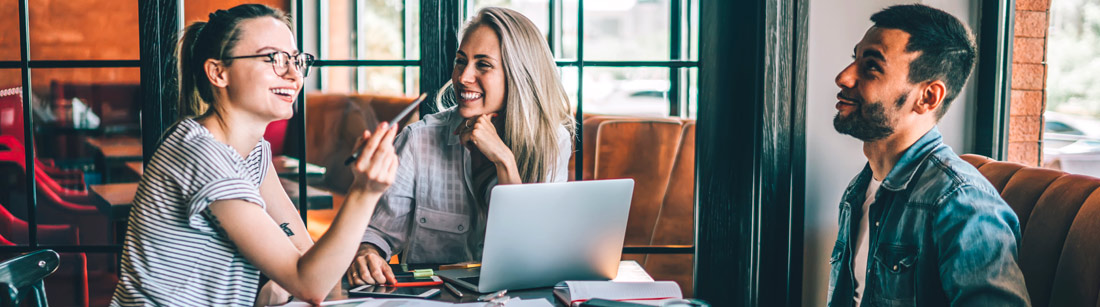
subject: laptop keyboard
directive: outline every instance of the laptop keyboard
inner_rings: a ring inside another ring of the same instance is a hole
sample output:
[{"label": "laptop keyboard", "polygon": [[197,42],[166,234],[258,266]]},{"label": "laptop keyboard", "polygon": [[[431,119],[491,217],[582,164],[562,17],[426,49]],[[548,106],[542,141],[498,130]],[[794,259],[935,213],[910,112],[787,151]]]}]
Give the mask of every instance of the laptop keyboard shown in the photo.
[{"label": "laptop keyboard", "polygon": [[479,276],[474,276],[472,277],[468,277],[460,278],[458,279],[473,285],[479,285]]}]

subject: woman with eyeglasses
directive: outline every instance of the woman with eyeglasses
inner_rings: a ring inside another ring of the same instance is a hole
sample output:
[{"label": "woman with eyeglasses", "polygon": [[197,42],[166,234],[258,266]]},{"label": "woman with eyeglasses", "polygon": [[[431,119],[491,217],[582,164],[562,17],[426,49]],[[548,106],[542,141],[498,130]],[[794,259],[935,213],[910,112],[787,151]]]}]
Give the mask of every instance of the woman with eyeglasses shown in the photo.
[{"label": "woman with eyeglasses", "polygon": [[[207,22],[195,22],[186,28],[178,45],[180,120],[162,135],[161,143],[147,165],[132,206],[122,256],[121,274],[111,306],[159,306],[266,305],[284,303],[288,294],[317,305],[341,279],[346,267],[332,263],[350,263],[373,212],[377,201],[393,181],[398,163],[392,144],[396,130],[383,123],[374,133],[364,132],[359,160],[352,166],[355,179],[340,210],[327,233],[314,244],[280,182],[272,165],[270,144],[261,138],[269,122],[292,117],[294,103],[314,57],[297,50],[288,15],[264,5],[247,4],[211,13]],[[260,272],[272,280],[256,296]]]},{"label": "woman with eyeglasses", "polygon": [[462,31],[450,82],[440,91],[442,100],[453,100],[455,105],[407,127],[398,136],[395,144],[401,163],[396,180],[380,201],[355,261],[350,264],[347,278],[351,284],[371,284],[394,283],[394,275],[386,260],[394,254],[401,254],[402,263],[451,263],[481,261],[491,189],[496,185],[567,181],[568,164],[572,151],[574,121],[568,99],[546,40],[536,26],[522,14],[509,9],[490,7],[479,11]]}]

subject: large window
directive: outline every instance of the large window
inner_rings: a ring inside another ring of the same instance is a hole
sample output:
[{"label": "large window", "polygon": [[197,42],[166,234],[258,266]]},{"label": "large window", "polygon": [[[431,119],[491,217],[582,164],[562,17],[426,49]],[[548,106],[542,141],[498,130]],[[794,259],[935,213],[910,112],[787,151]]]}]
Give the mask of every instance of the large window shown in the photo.
[{"label": "large window", "polygon": [[[448,1],[392,0],[323,0],[315,5],[307,4],[297,20],[304,23],[303,38],[306,50],[319,54],[318,71],[306,84],[312,91],[306,97],[306,136],[302,140],[308,161],[330,165],[335,159],[325,159],[333,148],[315,140],[321,136],[331,138],[342,133],[325,124],[359,118],[361,112],[374,113],[378,118],[362,115],[369,125],[384,119],[385,108],[377,106],[377,102],[434,91],[443,83],[421,85],[422,80],[448,80],[449,76],[421,76],[422,71],[449,71],[454,50],[446,50],[442,59],[430,50],[446,49],[448,36],[458,36],[446,27],[457,27],[484,6],[508,7],[524,14],[540,29],[549,44],[578,120],[578,135],[573,162],[574,180],[632,177],[637,183],[624,258],[640,261],[656,278],[677,280],[691,294],[693,225],[694,120],[697,108],[696,88],[698,72],[698,0],[626,0],[604,1],[554,0],[456,0]],[[595,152],[597,131],[609,115],[629,124],[644,123],[646,130],[600,130],[601,139],[619,139],[651,154],[619,157],[630,152]],[[305,214],[311,234],[320,235],[327,228],[336,209],[318,209]],[[424,26],[436,21],[421,22],[422,16],[434,16],[438,12],[443,33],[438,37],[421,37]],[[608,170],[593,166],[604,159],[627,160],[625,168]],[[345,106],[354,111],[337,117],[320,115]],[[322,185],[339,190],[342,184],[326,180]],[[650,134],[642,138],[631,138],[625,131]],[[457,16],[452,26],[445,16]],[[678,232],[665,231],[676,227]]]},{"label": "large window", "polygon": [[[310,84],[326,93],[368,93],[382,95],[416,95],[419,91],[419,22],[420,14],[418,1],[366,0],[321,0],[315,9],[318,10],[316,28],[319,35],[317,41],[319,60],[316,65],[321,71]],[[308,37],[312,33],[303,33]]]},{"label": "large window", "polygon": [[0,232],[0,251],[5,259],[21,252],[49,248],[62,253],[58,271],[46,279],[49,301],[58,305],[107,305],[118,275],[117,254],[121,235],[125,228],[125,214],[112,211],[111,202],[132,199],[139,171],[129,167],[142,159],[139,115],[141,109],[137,2],[97,0],[69,1],[18,0],[0,2],[0,50],[0,187],[0,217],[6,225]]},{"label": "large window", "polygon": [[696,91],[698,0],[617,0],[613,1],[543,0],[465,0],[463,4],[464,14],[467,18],[483,7],[490,6],[508,7],[522,13],[534,22],[545,34],[562,70],[563,83],[571,94],[571,100],[585,114],[595,114],[655,117],[675,116],[695,119]]},{"label": "large window", "polygon": [[1072,173],[1100,176],[1100,92],[1096,84],[1100,79],[1096,73],[1100,65],[1100,9],[1100,0],[1055,0],[1050,3],[1050,23],[1046,61],[1049,66],[1047,80],[1045,84],[1047,97],[1044,115],[1044,127],[1042,135],[1042,162],[1044,166],[1063,170]]}]

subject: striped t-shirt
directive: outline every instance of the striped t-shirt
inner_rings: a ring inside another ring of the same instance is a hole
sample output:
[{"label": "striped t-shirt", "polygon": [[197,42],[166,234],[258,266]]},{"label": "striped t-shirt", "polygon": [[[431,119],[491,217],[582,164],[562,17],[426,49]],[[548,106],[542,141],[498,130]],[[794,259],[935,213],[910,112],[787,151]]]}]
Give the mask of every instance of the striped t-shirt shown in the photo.
[{"label": "striped t-shirt", "polygon": [[122,270],[111,306],[181,306],[252,305],[257,293],[259,271],[243,257],[215,220],[208,207],[213,201],[239,199],[265,207],[258,188],[265,175],[271,154],[269,142],[261,140],[245,158],[231,147],[214,139],[212,133],[190,118],[175,124],[163,137],[162,143],[146,166],[131,209],[121,262]]}]

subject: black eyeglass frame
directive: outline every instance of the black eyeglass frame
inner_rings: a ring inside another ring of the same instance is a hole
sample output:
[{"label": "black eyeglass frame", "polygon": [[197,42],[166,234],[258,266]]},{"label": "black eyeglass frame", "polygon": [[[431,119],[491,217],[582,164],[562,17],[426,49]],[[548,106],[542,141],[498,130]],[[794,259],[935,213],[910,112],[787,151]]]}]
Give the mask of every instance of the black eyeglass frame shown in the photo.
[{"label": "black eyeglass frame", "polygon": [[[309,53],[299,53],[293,56],[288,52],[284,51],[269,52],[271,53],[252,55],[238,56],[222,58],[225,60],[250,58],[256,58],[267,57],[272,65],[273,70],[277,75],[281,76],[289,72],[290,62],[293,59],[295,66],[302,75],[303,78],[308,77],[309,70],[313,65],[315,61],[315,56]],[[286,59],[284,66],[284,71],[280,72],[279,65],[279,61],[276,60],[276,55],[281,55],[279,54],[285,55]]]}]

